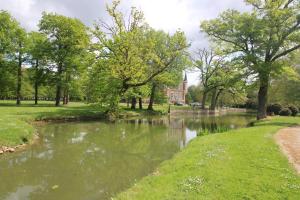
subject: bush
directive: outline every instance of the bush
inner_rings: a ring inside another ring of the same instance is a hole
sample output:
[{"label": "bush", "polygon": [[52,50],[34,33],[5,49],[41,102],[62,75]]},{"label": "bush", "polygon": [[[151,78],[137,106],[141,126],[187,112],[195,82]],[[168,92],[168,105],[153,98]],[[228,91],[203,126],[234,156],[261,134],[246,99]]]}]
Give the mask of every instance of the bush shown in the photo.
[{"label": "bush", "polygon": [[280,116],[290,116],[292,113],[292,111],[288,108],[283,108],[279,113]]},{"label": "bush", "polygon": [[273,104],[271,104],[267,106],[267,111],[268,115],[274,115],[273,108]]},{"label": "bush", "polygon": [[296,106],[292,105],[291,104],[288,108],[290,109],[291,113],[292,116],[296,116],[298,114],[299,110]]},{"label": "bush", "polygon": [[274,113],[275,115],[279,115],[279,113],[283,108],[281,104],[275,103],[277,104],[272,104],[268,106],[267,107],[267,112],[270,113]]},{"label": "bush", "polygon": [[253,100],[249,99],[248,99],[245,104],[244,107],[247,109],[257,109],[257,102]]}]

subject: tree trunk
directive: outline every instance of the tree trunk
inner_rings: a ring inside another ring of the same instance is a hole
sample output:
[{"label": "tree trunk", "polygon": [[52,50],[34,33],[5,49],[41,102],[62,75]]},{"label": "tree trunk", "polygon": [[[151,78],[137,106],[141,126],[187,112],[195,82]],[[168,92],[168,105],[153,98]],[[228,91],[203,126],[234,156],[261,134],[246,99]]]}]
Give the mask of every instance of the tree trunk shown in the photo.
[{"label": "tree trunk", "polygon": [[18,60],[18,66],[17,81],[17,100],[16,104],[19,105],[21,104],[21,95],[22,79],[22,55],[19,51]]},{"label": "tree trunk", "polygon": [[[216,97],[215,102],[217,107],[218,104],[218,101],[220,96],[224,89],[220,89],[217,94]],[[219,106],[218,105],[218,107],[219,107]]]},{"label": "tree trunk", "polygon": [[60,105],[61,91],[61,85],[59,84],[57,84],[56,89],[56,99],[55,97],[56,101],[55,106],[59,106]]},{"label": "tree trunk", "polygon": [[66,91],[64,91],[63,100],[63,105],[64,105],[68,104],[66,102]]},{"label": "tree trunk", "polygon": [[66,105],[68,104],[69,100],[69,95],[68,88],[65,88],[64,93],[63,100],[63,104]]},{"label": "tree trunk", "polygon": [[38,103],[38,68],[39,64],[38,60],[36,60],[35,73],[35,105],[39,104]]},{"label": "tree trunk", "polygon": [[130,99],[129,98],[125,101],[127,101],[127,108],[131,107],[130,106]]},{"label": "tree trunk", "polygon": [[65,80],[65,85],[64,89],[63,104],[66,105],[67,105],[69,101],[69,84],[68,84],[70,80],[70,77],[68,73],[66,71]]},{"label": "tree trunk", "polygon": [[61,78],[62,72],[62,64],[59,64],[58,67],[57,76],[56,91],[56,101],[55,105],[58,106],[60,105],[61,93],[61,86],[62,78],[61,80],[62,76]]},{"label": "tree trunk", "polygon": [[70,90],[67,91],[66,104],[68,104],[70,100],[69,91]]},{"label": "tree trunk", "polygon": [[143,110],[141,109],[143,109],[143,104],[142,99],[143,98],[139,97],[139,109]]},{"label": "tree trunk", "polygon": [[201,108],[204,109],[205,109],[205,105],[207,96],[207,92],[205,91],[203,92],[202,103]]},{"label": "tree trunk", "polygon": [[136,109],[136,105],[137,101],[135,96],[134,98],[133,96],[131,104],[131,109]]},{"label": "tree trunk", "polygon": [[267,117],[267,110],[266,112],[267,104],[268,87],[269,85],[269,75],[260,75],[260,86],[258,94],[258,105],[257,120],[263,119]]},{"label": "tree trunk", "polygon": [[38,103],[38,84],[39,83],[35,82],[35,105],[39,104]]},{"label": "tree trunk", "polygon": [[217,89],[213,89],[213,91],[211,101],[210,110],[215,110],[216,108],[216,101],[217,93]]},{"label": "tree trunk", "polygon": [[156,89],[156,84],[152,84],[151,92],[150,97],[148,108],[149,111],[153,111],[154,110],[153,107],[155,95]]}]

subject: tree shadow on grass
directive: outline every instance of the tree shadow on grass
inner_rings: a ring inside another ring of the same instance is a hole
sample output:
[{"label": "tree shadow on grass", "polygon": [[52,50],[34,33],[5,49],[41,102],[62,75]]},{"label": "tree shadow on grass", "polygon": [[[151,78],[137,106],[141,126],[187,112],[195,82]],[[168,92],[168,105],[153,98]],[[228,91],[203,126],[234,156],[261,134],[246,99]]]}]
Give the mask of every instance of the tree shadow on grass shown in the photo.
[{"label": "tree shadow on grass", "polygon": [[37,107],[55,107],[55,105],[53,104],[42,103],[37,105],[33,104],[24,104],[18,105],[10,103],[0,103],[0,107],[34,107],[32,108]]}]

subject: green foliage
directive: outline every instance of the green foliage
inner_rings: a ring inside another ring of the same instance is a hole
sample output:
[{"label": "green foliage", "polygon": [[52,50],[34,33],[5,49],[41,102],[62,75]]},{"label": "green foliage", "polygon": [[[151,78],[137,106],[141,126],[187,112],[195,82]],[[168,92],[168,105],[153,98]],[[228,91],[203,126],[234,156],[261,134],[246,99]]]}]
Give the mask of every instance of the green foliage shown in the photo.
[{"label": "green foliage", "polygon": [[75,19],[60,15],[52,13],[46,13],[44,12],[41,20],[39,24],[40,31],[45,34],[48,38],[50,43],[50,50],[51,50],[50,54],[53,60],[57,62],[64,62],[69,61],[73,57],[75,53],[81,53],[82,49],[86,48],[89,42],[89,38],[86,31],[86,28],[82,22],[77,19]]},{"label": "green foliage", "polygon": [[30,55],[32,60],[47,58],[47,51],[50,47],[51,44],[49,42],[46,35],[42,33],[36,32],[30,32],[28,35],[28,52]]},{"label": "green foliage", "polygon": [[168,99],[165,93],[165,89],[159,89],[155,94],[154,98],[154,102],[157,104],[162,104],[169,103],[168,100]]},{"label": "green foliage", "polygon": [[53,74],[52,69],[48,66],[50,66],[50,58],[49,54],[51,53],[50,51],[51,45],[46,36],[47,35],[37,32],[32,32],[28,34],[28,49],[27,53],[28,53],[30,57],[29,62],[32,66],[29,70],[31,78],[31,83],[37,87],[47,84],[50,82]]},{"label": "green foliage", "polygon": [[282,116],[289,116],[293,113],[292,112],[289,108],[284,108],[280,110],[279,115]]},{"label": "green foliage", "polygon": [[[17,104],[20,104],[21,97],[22,77],[22,66],[26,59],[27,37],[27,33],[12,16],[8,13],[4,11],[0,11],[0,21],[1,19],[0,28],[0,61],[5,60],[4,62],[8,62],[15,63],[15,71],[17,82],[16,88]],[[4,67],[7,65],[5,63]],[[6,84],[3,85],[6,86]]]},{"label": "green foliage", "polygon": [[6,11],[4,11],[0,10],[0,59],[3,59],[3,55],[12,52],[14,48],[14,45],[16,37],[19,33],[20,26],[18,22]]},{"label": "green foliage", "polygon": [[187,96],[189,103],[196,102],[200,102],[202,97],[201,93],[201,89],[200,86],[198,86],[192,85],[194,86],[190,86],[188,89],[188,93]]},{"label": "green foliage", "polygon": [[278,77],[274,80],[272,82],[270,86],[270,93],[269,98],[271,102],[279,102],[286,105],[289,104],[293,104],[299,106],[300,106],[300,70],[299,66],[300,60],[299,55],[300,51],[297,51],[292,54],[286,58],[284,62],[286,66],[291,66],[287,68],[289,69],[289,73],[285,73],[284,75]]},{"label": "green foliage", "polygon": [[15,74],[16,63],[10,62],[4,60],[0,60],[0,98],[9,97],[13,97],[15,96],[16,86],[16,72]]},{"label": "green foliage", "polygon": [[224,12],[216,19],[201,22],[201,28],[222,50],[233,58],[240,59],[244,62],[245,73],[249,74],[256,75],[260,83],[259,102],[259,106],[258,119],[265,117],[268,89],[271,76],[280,73],[283,66],[281,62],[286,56],[300,48],[299,42],[300,40],[300,22],[298,18],[300,6],[300,1],[276,1],[248,0],[247,3],[253,7],[252,12],[241,13],[235,10],[228,10]]},{"label": "green foliage", "polygon": [[218,100],[222,98],[222,102],[228,104],[233,103],[237,103],[245,100],[245,82],[243,72],[241,69],[242,64],[239,62],[234,60],[229,62],[225,55],[224,55],[217,49],[213,50],[201,49],[197,52],[193,62],[195,67],[200,70],[200,75],[201,87],[203,91],[202,102],[204,109],[204,107],[208,93],[211,93],[211,108],[214,109],[218,102]]},{"label": "green foliage", "polygon": [[91,102],[96,102],[105,107],[106,106],[108,105],[112,110],[117,110],[118,108],[118,104],[121,99],[120,98],[119,90],[118,90],[121,86],[119,81],[111,76],[110,72],[107,69],[104,65],[99,65],[99,62],[98,65],[93,67],[89,72],[89,78],[87,84],[87,91],[88,102],[93,103]]},{"label": "green foliage", "polygon": [[[33,32],[27,33],[7,11],[0,11],[0,86],[1,98],[14,97],[17,89],[18,97],[31,98],[36,94],[41,98],[55,98],[58,106],[61,95],[78,100],[86,99],[90,102],[96,102],[113,110],[118,110],[119,101],[123,98],[133,94],[139,97],[149,97],[151,83],[156,81],[162,91],[164,86],[173,86],[178,84],[181,79],[182,70],[186,68],[189,61],[186,50],[188,46],[183,31],[177,31],[173,35],[152,29],[145,21],[143,13],[135,8],[132,8],[129,16],[130,20],[118,9],[120,1],[115,1],[107,7],[107,11],[111,18],[113,23],[101,22],[95,25],[95,29],[91,31],[93,39],[89,35],[86,28],[82,22],[76,19],[52,13],[44,12],[39,24],[39,32]],[[164,101],[160,93],[158,99]],[[26,68],[21,66],[26,62]],[[56,85],[56,97],[54,89]]]},{"label": "green foliage", "polygon": [[60,100],[61,90],[64,89],[64,96],[69,96],[70,82],[74,77],[79,75],[78,71],[83,64],[86,57],[86,49],[89,45],[90,39],[87,33],[87,29],[83,23],[77,19],[71,18],[64,16],[56,14],[50,13],[43,13],[42,19],[39,24],[40,31],[47,36],[49,44],[46,50],[49,55],[50,60],[54,62],[56,67],[55,80],[57,88],[56,105],[59,105]]},{"label": "green foliage", "polygon": [[[95,25],[95,29],[92,32],[94,37],[97,41],[92,46],[94,51],[95,63],[90,73],[90,83],[96,76],[98,80],[94,86],[96,88],[89,91],[90,99],[96,100],[103,104],[108,105],[114,109],[118,106],[118,101],[129,94],[138,91],[138,87],[144,86],[154,81],[167,85],[173,84],[177,79],[173,76],[183,69],[183,64],[187,59],[186,48],[188,46],[183,32],[178,31],[172,35],[167,34],[162,31],[155,31],[144,21],[143,13],[132,7],[128,21],[123,13],[117,9],[121,1],[113,1],[112,6],[107,6],[107,10],[112,20],[112,25],[102,21]],[[137,91],[130,91],[125,93],[132,88]]]}]

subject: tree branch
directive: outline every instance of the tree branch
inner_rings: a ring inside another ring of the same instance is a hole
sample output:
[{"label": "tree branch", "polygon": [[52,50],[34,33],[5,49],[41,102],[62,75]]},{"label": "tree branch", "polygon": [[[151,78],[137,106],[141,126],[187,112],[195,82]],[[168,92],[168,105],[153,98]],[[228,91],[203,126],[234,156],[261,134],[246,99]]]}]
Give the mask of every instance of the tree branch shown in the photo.
[{"label": "tree branch", "polygon": [[167,63],[162,68],[151,75],[145,80],[139,83],[125,83],[124,85],[129,88],[130,87],[137,87],[142,86],[146,84],[158,75],[166,70],[172,63],[175,59],[177,57],[172,57],[172,59]]},{"label": "tree branch", "polygon": [[296,46],[285,51],[279,54],[272,58],[271,62],[272,60],[272,62],[279,58],[284,56],[298,49],[300,49],[300,44],[298,45],[296,45]]},{"label": "tree branch", "polygon": [[283,8],[286,9],[290,6],[289,5],[295,0],[288,0],[286,4],[285,4]]}]

